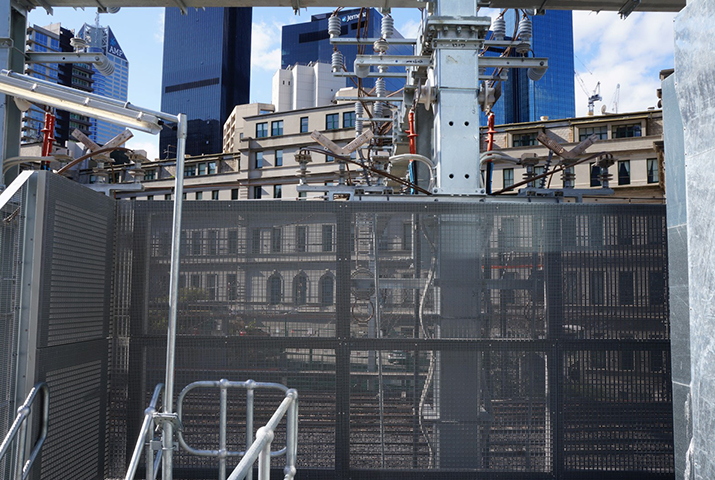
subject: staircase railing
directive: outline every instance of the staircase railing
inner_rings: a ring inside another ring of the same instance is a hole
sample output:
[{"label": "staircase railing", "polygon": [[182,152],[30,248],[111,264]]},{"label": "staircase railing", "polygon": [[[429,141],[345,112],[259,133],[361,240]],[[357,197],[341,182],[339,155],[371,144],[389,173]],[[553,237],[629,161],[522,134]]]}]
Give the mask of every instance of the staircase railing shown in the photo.
[{"label": "staircase railing", "polygon": [[[15,462],[14,467],[15,471],[10,478],[14,480],[25,480],[29,475],[31,468],[39,453],[46,439],[48,430],[49,404],[49,388],[45,382],[39,382],[32,388],[23,404],[18,409],[18,413],[11,427],[0,446],[0,463],[14,442],[16,446]],[[31,450],[28,458],[27,454],[27,439],[28,419],[32,413],[35,401],[38,393],[42,393],[42,416],[40,420],[40,433]]]},{"label": "staircase railing", "polygon": [[[284,470],[284,480],[292,480],[296,473],[297,444],[298,438],[298,392],[281,384],[256,382],[252,380],[239,382],[223,379],[218,381],[200,381],[189,384],[179,394],[176,404],[176,414],[164,414],[157,411],[157,403],[164,386],[160,384],[156,387],[150,405],[145,411],[144,421],[124,480],[133,480],[140,461],[142,449],[145,448],[146,480],[154,480],[161,461],[161,443],[153,438],[153,425],[162,426],[168,422],[175,423],[173,430],[180,447],[192,455],[217,458],[219,462],[219,480],[226,480],[226,471],[227,460],[231,457],[243,457],[227,479],[232,480],[251,479],[255,463],[257,459],[259,480],[267,480],[270,476],[271,457],[286,455],[286,464]],[[212,450],[198,449],[189,445],[183,437],[182,418],[184,398],[193,390],[199,388],[220,388],[219,439],[218,449]],[[232,451],[227,449],[227,425],[228,389],[241,388],[246,390],[246,451]],[[254,437],[254,391],[258,389],[271,389],[283,392],[285,397],[265,426],[259,428]],[[271,446],[278,424],[286,416],[286,446],[278,451],[271,451]]]}]

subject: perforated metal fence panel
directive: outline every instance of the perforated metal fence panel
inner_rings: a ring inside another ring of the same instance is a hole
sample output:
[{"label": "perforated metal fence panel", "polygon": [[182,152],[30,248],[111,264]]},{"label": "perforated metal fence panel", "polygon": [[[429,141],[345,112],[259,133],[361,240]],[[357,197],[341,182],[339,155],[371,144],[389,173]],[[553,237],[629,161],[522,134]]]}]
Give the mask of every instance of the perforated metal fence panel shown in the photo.
[{"label": "perforated metal fence panel", "polygon": [[[178,389],[195,380],[237,380],[276,381],[300,390],[299,469],[302,478],[473,478],[477,471],[481,478],[673,478],[673,461],[665,220],[663,206],[496,203],[419,203],[237,202],[199,201],[184,203],[176,381]],[[120,476],[155,384],[163,381],[168,307],[171,202],[117,202],[110,416],[110,475]],[[218,398],[213,391],[188,396],[184,424],[187,441],[196,448],[217,449]],[[214,462],[178,453],[174,478],[218,478]],[[245,441],[245,403],[241,393],[231,393],[229,449],[242,449]],[[279,397],[257,393],[256,426],[266,421],[279,402]],[[280,448],[284,432],[278,432],[276,447]]]}]

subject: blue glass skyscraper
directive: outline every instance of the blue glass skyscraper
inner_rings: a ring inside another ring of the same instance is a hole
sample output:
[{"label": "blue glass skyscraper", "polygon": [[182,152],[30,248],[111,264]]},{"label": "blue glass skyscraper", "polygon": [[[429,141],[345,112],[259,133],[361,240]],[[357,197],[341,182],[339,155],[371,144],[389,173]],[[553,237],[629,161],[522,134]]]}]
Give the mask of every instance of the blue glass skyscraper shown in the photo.
[{"label": "blue glass skyscraper", "polygon": [[[535,82],[528,78],[526,69],[512,69],[508,71],[509,78],[503,85],[501,98],[493,108],[496,124],[507,124],[537,121],[544,115],[552,119],[573,117],[575,113],[573,24],[571,11],[548,10],[545,14],[533,16],[533,32],[532,49],[536,57],[548,57],[549,67],[544,77]],[[505,16],[508,34],[515,20],[515,10],[509,10]]]},{"label": "blue glass skyscraper", "polygon": [[[330,64],[333,50],[333,46],[329,41],[328,26],[330,13],[311,15],[311,22],[282,26],[281,59],[281,68],[285,68],[295,65],[307,65],[312,62],[317,62]],[[356,37],[359,27],[362,38],[380,38],[382,14],[372,7],[360,22],[360,9],[345,10],[340,12],[341,24],[341,37]],[[358,46],[352,45],[342,45],[338,48],[344,56],[344,63],[349,71],[353,71],[353,64],[358,52]],[[403,45],[392,45],[387,53],[393,55],[411,55],[413,51],[412,47]],[[386,90],[395,91],[405,86],[405,80],[386,78]],[[363,85],[367,87],[374,87],[374,78],[368,78],[363,80]],[[364,53],[373,54],[373,46],[363,46]],[[396,29],[394,33],[394,38],[404,38]],[[354,86],[352,79],[346,79],[346,86]]]},{"label": "blue glass skyscraper", "polygon": [[[128,75],[129,63],[110,27],[103,27],[98,24],[92,25],[84,24],[80,30],[78,36],[88,41],[89,45],[88,51],[104,53],[114,65],[114,72],[108,76],[100,74],[97,69],[93,66],[94,75],[93,92],[97,94],[119,100],[126,101],[128,97]],[[103,145],[117,135],[124,131],[125,128],[106,121],[95,119],[91,119],[90,133],[89,137],[98,144]]]},{"label": "blue glass skyscraper", "polygon": [[[188,135],[186,149],[188,155],[221,153],[223,141],[223,126],[234,106],[249,102],[252,9],[248,8],[207,8],[203,10],[189,10],[187,15],[181,15],[179,8],[166,8],[165,22],[161,110],[172,114],[185,113],[188,118]],[[165,127],[160,134],[160,154],[162,158],[175,156],[176,150],[176,131]]]}]

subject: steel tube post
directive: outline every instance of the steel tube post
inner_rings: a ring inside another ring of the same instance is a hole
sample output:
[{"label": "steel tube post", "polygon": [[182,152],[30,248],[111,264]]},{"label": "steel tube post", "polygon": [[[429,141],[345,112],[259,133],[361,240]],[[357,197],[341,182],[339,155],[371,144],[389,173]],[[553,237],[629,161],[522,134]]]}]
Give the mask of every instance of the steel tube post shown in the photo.
[{"label": "steel tube post", "polygon": [[[252,385],[249,385],[247,391],[247,406],[246,429],[246,453],[249,450],[253,442],[253,432],[254,402],[254,396],[255,392]],[[253,471],[251,467],[246,477],[248,480],[252,480],[253,476]]]},{"label": "steel tube post", "polygon": [[[180,244],[181,232],[181,223],[183,200],[183,186],[185,151],[187,132],[187,118],[185,114],[179,114],[177,126],[177,150],[175,182],[171,261],[170,270],[169,321],[167,335],[167,348],[165,382],[164,413],[173,414],[173,402],[176,332],[179,285]],[[162,480],[172,480],[173,456],[173,424],[165,421],[162,440]]]},{"label": "steel tube post", "polygon": [[23,471],[26,448],[27,421],[25,421],[20,428],[16,450],[15,475],[15,480],[22,480]]},{"label": "steel tube post", "polygon": [[222,381],[219,382],[220,392],[220,414],[219,437],[219,480],[225,480],[226,476],[226,451],[227,407],[227,395],[228,381]]},{"label": "steel tube post", "polygon": [[[266,429],[264,433],[267,438],[265,445],[261,450],[258,458],[259,468],[259,480],[270,480],[271,457],[270,453],[271,449],[272,440],[274,436],[274,432],[270,429]],[[263,430],[266,427],[262,427]]]}]

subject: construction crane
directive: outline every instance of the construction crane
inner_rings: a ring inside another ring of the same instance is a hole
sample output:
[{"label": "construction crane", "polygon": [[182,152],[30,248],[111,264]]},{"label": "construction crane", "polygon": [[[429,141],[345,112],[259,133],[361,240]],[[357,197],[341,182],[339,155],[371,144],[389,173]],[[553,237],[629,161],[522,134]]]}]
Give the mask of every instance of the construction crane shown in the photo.
[{"label": "construction crane", "polygon": [[578,72],[574,71],[575,76],[579,84],[588,97],[588,115],[593,117],[594,113],[594,105],[596,101],[601,101],[602,99],[600,92],[600,82],[597,83],[595,89],[590,94],[583,80]]}]

